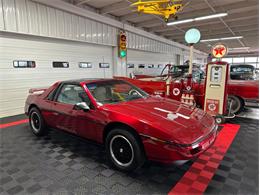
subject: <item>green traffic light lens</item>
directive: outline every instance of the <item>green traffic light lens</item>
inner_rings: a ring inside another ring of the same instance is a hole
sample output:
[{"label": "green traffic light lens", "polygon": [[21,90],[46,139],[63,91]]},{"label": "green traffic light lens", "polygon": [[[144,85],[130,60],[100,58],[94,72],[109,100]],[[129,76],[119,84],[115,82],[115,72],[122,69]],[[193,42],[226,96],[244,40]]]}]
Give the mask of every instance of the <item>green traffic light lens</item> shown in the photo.
[{"label": "green traffic light lens", "polygon": [[125,57],[126,55],[126,51],[120,51],[120,55],[121,57]]}]

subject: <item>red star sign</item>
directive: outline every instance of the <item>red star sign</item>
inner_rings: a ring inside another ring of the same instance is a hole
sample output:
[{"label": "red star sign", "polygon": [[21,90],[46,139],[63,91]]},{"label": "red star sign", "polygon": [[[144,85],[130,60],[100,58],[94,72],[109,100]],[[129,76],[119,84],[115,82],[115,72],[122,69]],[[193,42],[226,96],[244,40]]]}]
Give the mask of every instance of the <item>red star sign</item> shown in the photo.
[{"label": "red star sign", "polygon": [[226,49],[224,48],[215,48],[214,51],[215,51],[215,55],[219,55],[217,54],[223,55],[222,52]]},{"label": "red star sign", "polygon": [[214,46],[212,50],[212,53],[215,58],[222,58],[227,52],[227,48],[222,44],[218,44]]}]

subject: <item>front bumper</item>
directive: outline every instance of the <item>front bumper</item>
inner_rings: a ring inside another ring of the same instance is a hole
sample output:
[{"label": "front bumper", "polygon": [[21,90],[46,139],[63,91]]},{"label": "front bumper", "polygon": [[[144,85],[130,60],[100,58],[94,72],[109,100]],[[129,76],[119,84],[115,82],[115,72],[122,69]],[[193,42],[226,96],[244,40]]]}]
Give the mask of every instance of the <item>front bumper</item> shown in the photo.
[{"label": "front bumper", "polygon": [[218,133],[217,128],[218,130],[218,126],[214,126],[211,132],[206,136],[202,138],[191,144],[174,144],[170,142],[166,142],[158,139],[145,136],[142,136],[142,138],[146,154],[149,160],[158,161],[164,163],[172,163],[176,161],[183,160],[189,160],[194,158],[198,156],[204,152],[213,145],[216,139]]}]

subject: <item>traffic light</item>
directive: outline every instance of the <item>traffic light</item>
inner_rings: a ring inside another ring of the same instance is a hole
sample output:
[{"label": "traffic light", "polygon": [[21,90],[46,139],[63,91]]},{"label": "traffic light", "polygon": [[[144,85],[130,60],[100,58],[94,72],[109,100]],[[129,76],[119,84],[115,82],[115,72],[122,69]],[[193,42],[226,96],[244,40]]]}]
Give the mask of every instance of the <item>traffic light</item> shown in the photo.
[{"label": "traffic light", "polygon": [[127,38],[125,32],[121,31],[120,30],[119,39],[119,57],[121,58],[125,58],[127,54],[126,43]]}]

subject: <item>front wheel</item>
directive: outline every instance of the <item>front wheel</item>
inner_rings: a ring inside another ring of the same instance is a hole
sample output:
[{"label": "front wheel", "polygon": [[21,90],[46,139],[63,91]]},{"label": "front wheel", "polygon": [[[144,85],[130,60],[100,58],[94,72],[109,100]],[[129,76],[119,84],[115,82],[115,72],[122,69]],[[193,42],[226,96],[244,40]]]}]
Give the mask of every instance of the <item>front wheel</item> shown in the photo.
[{"label": "front wheel", "polygon": [[140,143],[138,142],[137,138],[133,134],[128,131],[124,129],[112,129],[108,134],[106,138],[106,152],[108,159],[113,166],[118,169],[122,171],[130,171],[134,170],[143,165],[143,164],[145,160],[145,155]]},{"label": "front wheel", "polygon": [[45,122],[42,116],[40,111],[36,108],[32,108],[29,113],[29,122],[32,132],[37,136],[41,136],[46,134],[47,132],[47,130]]},{"label": "front wheel", "polygon": [[244,106],[244,101],[238,97],[237,96],[229,95],[228,98],[229,104],[231,104],[231,113],[236,114],[238,114],[243,110]]}]

